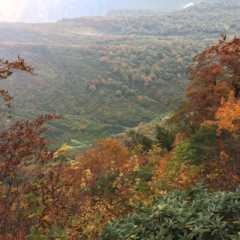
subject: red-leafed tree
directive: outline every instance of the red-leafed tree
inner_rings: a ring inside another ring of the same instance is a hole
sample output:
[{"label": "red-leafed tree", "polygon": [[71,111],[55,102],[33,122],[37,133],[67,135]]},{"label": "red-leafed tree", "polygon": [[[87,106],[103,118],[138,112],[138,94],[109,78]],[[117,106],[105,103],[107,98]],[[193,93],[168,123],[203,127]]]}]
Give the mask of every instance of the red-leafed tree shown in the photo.
[{"label": "red-leafed tree", "polygon": [[[32,219],[29,215],[32,215],[32,209],[29,209],[28,195],[32,192],[32,184],[35,178],[41,179],[43,175],[43,168],[53,157],[54,153],[48,149],[48,142],[43,135],[46,132],[45,123],[58,117],[51,115],[47,115],[45,116],[41,116],[34,120],[28,120],[18,121],[9,128],[0,130],[0,217],[0,239],[25,239],[25,235],[29,230],[31,225]],[[32,74],[33,72],[33,68],[27,65],[23,59],[18,57],[16,61],[8,61],[0,60],[0,79],[2,80],[7,78],[16,70],[23,71]],[[12,98],[6,89],[0,90],[0,95],[3,99],[7,107],[11,107]]]},{"label": "red-leafed tree", "polygon": [[[189,125],[194,129],[193,133],[197,132],[201,126],[208,124],[215,125],[216,129],[216,151],[218,152],[213,159],[207,159],[205,176],[202,177],[208,180],[210,185],[218,189],[234,189],[239,185],[240,179],[240,154],[239,127],[240,117],[239,113],[240,85],[240,38],[235,38],[229,42],[224,40],[207,49],[195,57],[193,65],[190,68],[190,83],[187,92],[188,102],[183,114],[188,121]],[[199,141],[198,147],[202,144]]]}]

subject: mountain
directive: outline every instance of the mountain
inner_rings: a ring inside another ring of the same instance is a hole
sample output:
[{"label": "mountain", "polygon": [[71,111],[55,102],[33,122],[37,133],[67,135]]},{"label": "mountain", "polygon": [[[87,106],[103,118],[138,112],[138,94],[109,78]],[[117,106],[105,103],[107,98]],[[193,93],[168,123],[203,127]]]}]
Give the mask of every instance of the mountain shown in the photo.
[{"label": "mountain", "polygon": [[181,10],[173,12],[163,12],[148,10],[118,10],[112,11],[105,17],[88,17],[64,20],[66,22],[71,22],[81,28],[89,28],[100,33],[122,35],[122,34],[126,35],[173,36],[185,36],[203,38],[207,35],[211,35],[217,37],[222,33],[225,32],[232,35],[238,35],[240,28],[238,23],[240,19],[239,15],[240,7],[240,2],[236,0],[215,0],[209,1],[205,0],[200,2],[191,3],[184,6]]},{"label": "mountain", "polygon": [[9,2],[2,5],[0,9],[0,21],[4,21],[8,20],[12,21],[35,22],[43,22],[56,21],[65,18],[74,18],[82,16],[93,16],[104,15],[112,10],[128,9],[151,10],[156,10],[165,12],[180,9],[189,4],[200,1],[198,0],[168,0],[170,1],[162,0],[124,0],[120,1],[104,0],[38,0],[9,0]]}]

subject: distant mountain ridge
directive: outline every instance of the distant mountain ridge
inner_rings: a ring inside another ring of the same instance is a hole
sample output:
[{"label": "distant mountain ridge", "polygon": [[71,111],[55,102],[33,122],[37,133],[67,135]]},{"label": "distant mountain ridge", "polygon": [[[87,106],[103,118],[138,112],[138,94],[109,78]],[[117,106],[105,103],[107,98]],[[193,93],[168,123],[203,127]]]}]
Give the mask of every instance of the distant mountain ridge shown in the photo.
[{"label": "distant mountain ridge", "polygon": [[156,10],[114,10],[104,17],[82,17],[74,19],[65,20],[64,22],[75,25],[74,27],[92,29],[92,31],[100,34],[133,35],[166,36],[185,36],[203,38],[207,35],[211,35],[218,38],[224,31],[229,35],[238,35],[240,31],[239,23],[240,19],[240,1],[236,0],[203,0],[201,1],[189,2],[189,4],[183,6],[180,10],[171,12],[164,12]]},{"label": "distant mountain ridge", "polygon": [[[162,0],[123,0],[119,1],[105,0],[7,0],[11,3],[5,10],[4,3],[0,8],[0,22],[4,21],[19,22],[55,22],[64,19],[69,19],[78,18],[84,16],[88,16],[123,15],[123,13],[129,15],[133,13],[136,15],[153,15],[161,13],[193,8],[197,5],[204,5],[209,8],[214,7],[231,7],[240,6],[240,0]],[[12,9],[15,4],[18,4],[16,9]],[[6,18],[7,15],[12,15],[8,18]]]}]

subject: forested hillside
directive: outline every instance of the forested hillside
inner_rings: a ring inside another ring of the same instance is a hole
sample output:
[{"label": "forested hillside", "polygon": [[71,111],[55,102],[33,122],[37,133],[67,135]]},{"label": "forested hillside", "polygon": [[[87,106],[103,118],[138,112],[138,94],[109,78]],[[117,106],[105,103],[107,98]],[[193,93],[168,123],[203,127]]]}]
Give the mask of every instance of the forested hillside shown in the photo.
[{"label": "forested hillside", "polygon": [[89,27],[93,28],[100,32],[120,34],[149,35],[167,37],[171,36],[178,37],[182,36],[192,38],[206,38],[218,36],[221,32],[226,31],[231,34],[237,34],[239,30],[238,24],[239,18],[238,11],[239,13],[240,6],[239,2],[235,0],[231,0],[227,1],[223,0],[217,0],[215,1],[203,1],[189,8],[171,13],[162,13],[152,12],[152,16],[149,12],[133,12],[132,16],[128,11],[125,17],[122,11],[120,15],[116,13],[117,18],[114,18],[114,14],[110,15],[111,18],[107,17],[104,18],[100,17],[79,19],[74,21],[80,26],[84,26],[89,25]]},{"label": "forested hillside", "polygon": [[[240,102],[239,98],[240,88],[240,72],[239,68],[240,58],[240,38],[235,38],[228,41],[222,39],[196,56],[189,68],[189,82],[186,92],[186,99],[179,109],[157,123],[154,133],[154,139],[134,131],[128,132],[128,138],[116,139],[117,138],[102,139],[85,151],[79,153],[74,157],[69,156],[70,146],[64,145],[58,149],[49,149],[50,143],[46,138],[46,123],[50,121],[58,121],[62,118],[54,114],[40,116],[34,120],[19,121],[3,130],[0,135],[0,238],[11,240],[59,239],[64,240],[108,240],[113,239],[154,240],[177,239],[193,240],[197,239],[206,240],[238,240],[240,227],[239,205],[240,201],[239,185],[240,181],[240,139]],[[16,69],[34,75],[33,68],[27,65],[23,59],[19,58],[15,61],[1,61],[1,80],[7,79]],[[5,89],[1,89],[0,94],[7,108],[11,107],[12,98]]]},{"label": "forested hillside", "polygon": [[0,240],[240,240],[240,224],[240,83],[240,43],[238,21],[239,2],[232,0],[216,0],[203,2],[171,14],[156,14],[129,12],[103,17],[72,19],[49,24],[0,24],[0,85],[0,128]]},{"label": "forested hillside", "polygon": [[[187,81],[187,67],[191,62],[191,58],[209,44],[219,38],[220,33],[225,31],[232,35],[238,33],[239,4],[235,1],[227,5],[225,1],[218,1],[219,4],[202,3],[188,9],[162,16],[143,16],[139,17],[131,16],[126,18],[117,16],[84,18],[49,24],[0,24],[0,31],[0,53],[3,58],[11,59],[18,54],[34,64],[36,76],[17,76],[22,80],[17,82],[14,76],[6,83],[0,83],[5,87],[15,96],[14,106],[11,110],[13,117],[22,118],[52,112],[64,116],[63,120],[51,126],[53,130],[51,135],[55,142],[59,144],[67,142],[81,148],[91,143],[97,138],[117,134],[142,122],[147,122],[161,114],[176,109],[182,98]],[[200,34],[202,40],[198,41]]]}]

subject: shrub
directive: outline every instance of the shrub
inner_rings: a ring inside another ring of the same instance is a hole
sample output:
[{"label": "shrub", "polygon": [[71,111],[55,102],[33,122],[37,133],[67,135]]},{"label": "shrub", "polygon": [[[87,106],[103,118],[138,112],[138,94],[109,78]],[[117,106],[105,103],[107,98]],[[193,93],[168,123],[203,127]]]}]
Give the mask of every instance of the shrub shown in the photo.
[{"label": "shrub", "polygon": [[154,203],[152,207],[139,209],[135,214],[109,224],[106,228],[102,236],[101,240],[125,240],[129,239],[134,240],[192,240],[228,240],[239,239],[240,235],[240,192],[220,192],[210,193],[202,187],[197,187],[188,191],[177,191],[160,198]]},{"label": "shrub", "polygon": [[142,146],[143,150],[144,151],[146,152],[150,150],[152,147],[154,143],[154,141],[148,137],[142,134],[135,131],[130,131],[128,134],[131,139],[132,144],[133,146],[140,145]]},{"label": "shrub", "polygon": [[175,137],[175,135],[169,130],[162,127],[158,126],[156,130],[157,130],[157,136],[156,136],[159,143],[161,147],[168,150],[168,151],[171,150]]},{"label": "shrub", "polygon": [[177,144],[176,151],[176,158],[183,161],[193,164],[200,164],[207,160],[216,159],[217,149],[217,137],[216,128],[214,127],[202,127],[193,135],[192,135],[190,139],[184,141],[178,145]]}]

